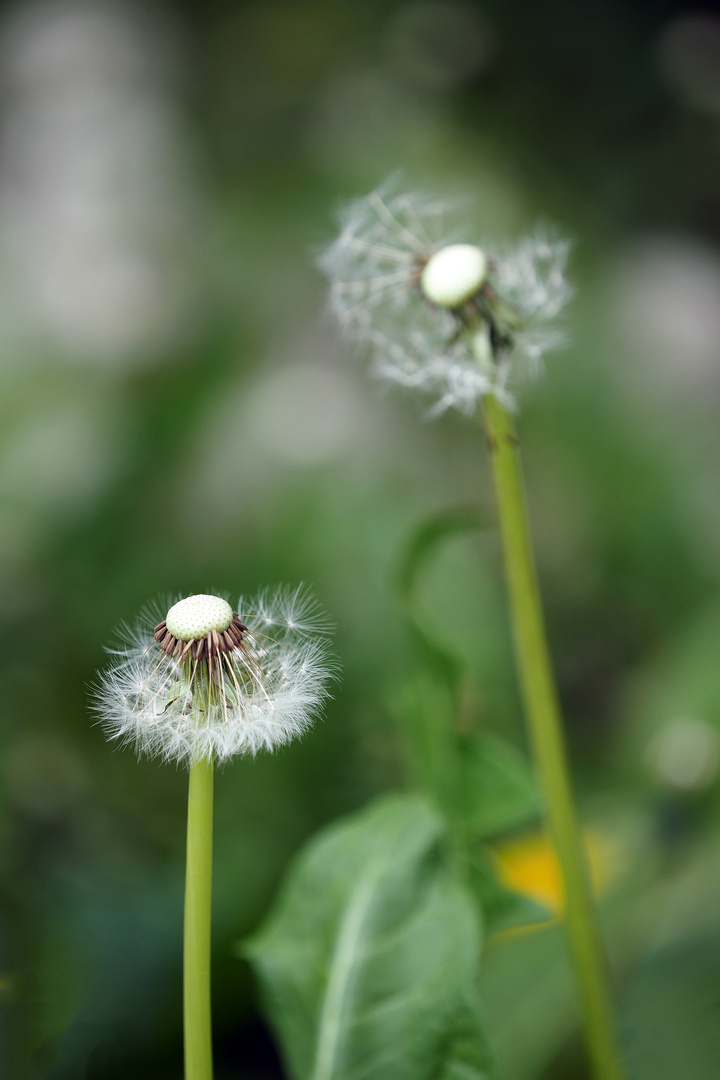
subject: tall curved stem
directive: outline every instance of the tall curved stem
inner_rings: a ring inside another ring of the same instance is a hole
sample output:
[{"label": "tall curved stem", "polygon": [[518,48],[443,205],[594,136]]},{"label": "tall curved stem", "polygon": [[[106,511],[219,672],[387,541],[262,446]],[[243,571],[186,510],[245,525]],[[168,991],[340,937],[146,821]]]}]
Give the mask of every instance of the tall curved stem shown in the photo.
[{"label": "tall curved stem", "polygon": [[547,820],[561,866],[564,884],[566,921],[589,1053],[597,1080],[621,1080],[622,1072],[607,985],[606,974],[584,850],[572,792],[559,701],[548,648],[540,596],[531,543],[519,447],[512,415],[493,395],[487,395],[484,406],[486,429],[491,451],[516,654],[526,713],[544,794]]}]

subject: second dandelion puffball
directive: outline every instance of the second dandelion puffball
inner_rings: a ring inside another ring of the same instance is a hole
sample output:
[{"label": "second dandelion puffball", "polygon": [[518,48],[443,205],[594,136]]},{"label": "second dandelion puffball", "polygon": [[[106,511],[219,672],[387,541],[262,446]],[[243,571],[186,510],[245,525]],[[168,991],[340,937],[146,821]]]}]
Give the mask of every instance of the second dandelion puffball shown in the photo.
[{"label": "second dandelion puffball", "polygon": [[428,259],[421,276],[421,287],[426,297],[435,304],[452,310],[460,307],[481,289],[485,283],[488,271],[488,259],[480,247],[468,244],[454,244],[442,248]]},{"label": "second dandelion puffball", "polygon": [[564,276],[569,245],[542,227],[514,245],[478,239],[468,217],[458,218],[462,205],[411,193],[393,193],[390,183],[347,206],[341,216],[341,232],[318,260],[330,283],[330,307],[346,337],[365,348],[379,377],[423,394],[431,402],[430,417],[452,408],[471,415],[480,399],[490,394],[509,407],[515,408],[514,385],[540,370],[543,355],[561,345],[565,337],[556,320],[573,292]]},{"label": "second dandelion puffball", "polygon": [[233,619],[233,611],[231,606],[225,599],[207,594],[197,594],[181,600],[172,606],[167,614],[165,622],[169,633],[179,640],[188,641],[204,638],[212,631],[222,633],[230,627]]}]

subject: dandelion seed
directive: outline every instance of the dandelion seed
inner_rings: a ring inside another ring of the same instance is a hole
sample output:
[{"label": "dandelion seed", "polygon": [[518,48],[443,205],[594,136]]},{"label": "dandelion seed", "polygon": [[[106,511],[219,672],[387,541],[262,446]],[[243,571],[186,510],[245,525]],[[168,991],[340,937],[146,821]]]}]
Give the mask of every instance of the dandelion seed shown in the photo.
[{"label": "dandelion seed", "polygon": [[174,603],[163,617],[161,611],[145,611],[134,628],[124,628],[121,645],[111,650],[115,660],[102,676],[95,692],[94,708],[110,739],[135,746],[138,753],[190,765],[202,760],[224,762],[238,754],[254,754],[261,749],[271,750],[305,731],[327,695],[326,683],[333,670],[327,651],[327,624],[306,592],[281,590],[261,594],[253,603],[241,599],[236,611],[225,598],[203,594],[191,596]]},{"label": "dandelion seed", "polygon": [[481,398],[489,393],[513,408],[512,386],[524,375],[538,373],[544,354],[564,343],[563,333],[553,324],[573,293],[564,275],[569,245],[539,230],[516,245],[504,247],[471,242],[448,231],[446,222],[460,207],[410,194],[393,195],[382,189],[350,205],[343,217],[341,233],[319,261],[330,282],[330,307],[346,336],[370,349],[376,374],[384,379],[417,390],[434,401],[431,416],[452,407],[470,415]]}]

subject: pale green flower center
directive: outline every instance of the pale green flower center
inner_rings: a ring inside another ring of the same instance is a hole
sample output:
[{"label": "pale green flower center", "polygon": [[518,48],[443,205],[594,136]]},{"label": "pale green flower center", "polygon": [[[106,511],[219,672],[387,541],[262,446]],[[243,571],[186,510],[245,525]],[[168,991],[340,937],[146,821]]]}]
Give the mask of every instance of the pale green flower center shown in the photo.
[{"label": "pale green flower center", "polygon": [[219,597],[206,594],[196,594],[180,601],[171,607],[165,620],[167,629],[172,636],[181,641],[190,641],[204,639],[213,631],[220,633],[229,629],[233,619],[233,612],[229,602]]},{"label": "pale green flower center", "polygon": [[424,267],[421,277],[421,287],[427,298],[437,305],[455,310],[468,300],[482,288],[487,278],[488,262],[486,255],[479,247],[467,244],[455,244],[443,248],[432,255]]}]

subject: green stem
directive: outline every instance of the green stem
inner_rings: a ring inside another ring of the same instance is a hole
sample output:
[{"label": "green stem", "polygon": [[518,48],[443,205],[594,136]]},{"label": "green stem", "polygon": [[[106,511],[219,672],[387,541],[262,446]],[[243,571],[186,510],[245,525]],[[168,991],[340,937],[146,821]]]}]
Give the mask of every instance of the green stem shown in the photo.
[{"label": "green stem", "polygon": [[597,1080],[621,1080],[622,1073],[607,986],[605,968],[581,834],[573,799],[558,696],[551,665],[530,537],[518,441],[511,413],[492,395],[486,396],[484,412],[493,465],[516,654],[527,717],[544,792],[547,818],[564,876],[565,914],[589,1052]]},{"label": "green stem", "polygon": [[184,934],[184,1018],[185,1080],[212,1080],[213,1071],[212,1060],[210,976],[213,796],[213,764],[208,761],[200,761],[191,766],[189,776]]}]

